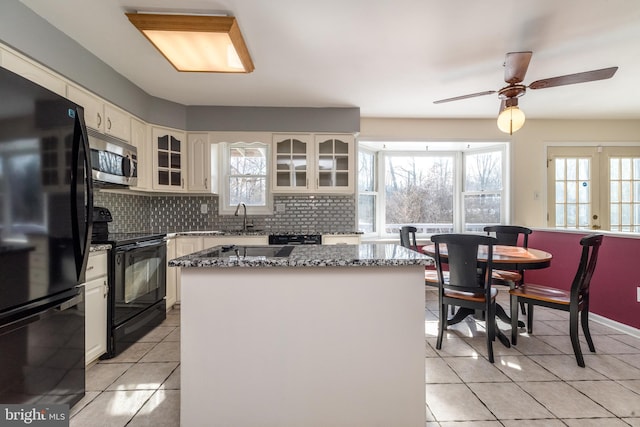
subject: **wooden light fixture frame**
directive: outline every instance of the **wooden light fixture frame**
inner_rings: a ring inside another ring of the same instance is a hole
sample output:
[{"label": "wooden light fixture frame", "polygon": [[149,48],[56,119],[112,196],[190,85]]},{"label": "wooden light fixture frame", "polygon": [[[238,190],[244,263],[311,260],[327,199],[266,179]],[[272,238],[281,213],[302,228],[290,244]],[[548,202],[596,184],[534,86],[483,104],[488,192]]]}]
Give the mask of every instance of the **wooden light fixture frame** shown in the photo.
[{"label": "wooden light fixture frame", "polygon": [[[125,13],[130,21],[160,52],[175,68],[173,63],[153,42],[144,32],[149,30],[162,31],[224,33],[228,35],[244,68],[240,73],[251,73],[255,68],[247,47],[244,40],[235,17],[227,16],[164,14],[140,13]],[[226,72],[224,71],[195,71],[198,72]]]}]

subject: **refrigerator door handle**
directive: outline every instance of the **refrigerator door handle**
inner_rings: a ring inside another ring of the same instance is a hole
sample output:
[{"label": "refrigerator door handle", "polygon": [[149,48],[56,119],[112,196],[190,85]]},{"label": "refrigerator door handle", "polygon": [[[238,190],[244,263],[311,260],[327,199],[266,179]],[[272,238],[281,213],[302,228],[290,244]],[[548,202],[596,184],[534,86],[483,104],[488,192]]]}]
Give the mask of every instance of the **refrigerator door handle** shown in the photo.
[{"label": "refrigerator door handle", "polygon": [[[84,282],[85,271],[88,260],[88,256],[90,244],[90,238],[92,231],[93,189],[93,184],[91,172],[90,153],[88,135],[84,119],[84,110],[81,108],[76,108],[75,113],[75,118],[73,142],[71,180],[71,202],[73,242],[76,264],[76,270],[78,279],[80,283]],[[82,219],[84,227],[84,235],[81,237],[81,230],[78,205],[78,192],[79,180],[84,180],[84,214]],[[83,176],[78,176],[80,171],[83,171]],[[83,158],[79,159],[80,153],[83,153]],[[80,160],[83,166],[80,170]]]}]

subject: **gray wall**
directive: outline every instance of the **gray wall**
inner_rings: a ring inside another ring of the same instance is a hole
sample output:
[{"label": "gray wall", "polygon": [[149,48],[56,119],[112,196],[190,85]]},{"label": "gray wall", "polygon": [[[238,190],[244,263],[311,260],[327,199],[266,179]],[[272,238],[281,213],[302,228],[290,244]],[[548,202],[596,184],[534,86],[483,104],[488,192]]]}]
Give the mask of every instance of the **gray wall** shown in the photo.
[{"label": "gray wall", "polygon": [[85,49],[79,44],[52,26],[17,0],[0,0],[0,42],[13,48],[147,122],[190,131],[270,131],[293,132],[299,131],[312,132],[358,132],[360,127],[360,108],[281,108],[259,107],[193,106],[188,107],[149,95]]}]

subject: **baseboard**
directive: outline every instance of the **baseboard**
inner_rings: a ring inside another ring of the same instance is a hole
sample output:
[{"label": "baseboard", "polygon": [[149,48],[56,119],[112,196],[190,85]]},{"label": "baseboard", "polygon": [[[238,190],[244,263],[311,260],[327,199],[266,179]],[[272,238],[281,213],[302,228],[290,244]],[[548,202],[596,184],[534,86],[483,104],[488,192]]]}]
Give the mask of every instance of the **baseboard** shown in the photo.
[{"label": "baseboard", "polygon": [[635,337],[640,339],[640,329],[635,328],[628,325],[617,322],[599,315],[593,313],[589,313],[589,319],[593,321],[609,327],[624,333]]}]

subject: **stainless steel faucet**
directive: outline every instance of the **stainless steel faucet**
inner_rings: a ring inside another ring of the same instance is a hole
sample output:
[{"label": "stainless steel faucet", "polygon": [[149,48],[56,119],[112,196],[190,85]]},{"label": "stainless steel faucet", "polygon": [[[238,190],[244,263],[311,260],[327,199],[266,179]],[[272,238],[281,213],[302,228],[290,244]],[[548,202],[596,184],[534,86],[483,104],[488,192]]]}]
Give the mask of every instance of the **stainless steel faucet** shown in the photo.
[{"label": "stainless steel faucet", "polygon": [[239,203],[234,214],[234,216],[238,216],[240,208],[241,207],[243,207],[243,226],[242,231],[245,232],[247,231],[247,214],[246,205],[243,203]]}]

